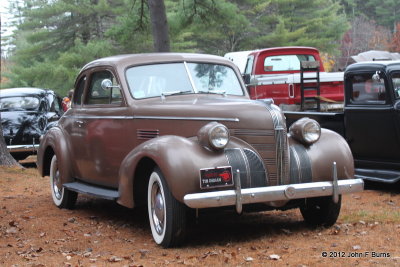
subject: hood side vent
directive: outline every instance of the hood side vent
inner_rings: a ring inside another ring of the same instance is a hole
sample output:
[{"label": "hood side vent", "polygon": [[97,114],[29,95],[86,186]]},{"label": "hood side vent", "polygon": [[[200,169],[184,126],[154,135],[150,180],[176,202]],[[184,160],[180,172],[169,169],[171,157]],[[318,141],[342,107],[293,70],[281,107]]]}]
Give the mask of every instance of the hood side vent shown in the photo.
[{"label": "hood side vent", "polygon": [[152,139],[158,137],[159,137],[159,130],[153,129],[138,129],[137,132],[137,138],[141,140],[147,140]]}]

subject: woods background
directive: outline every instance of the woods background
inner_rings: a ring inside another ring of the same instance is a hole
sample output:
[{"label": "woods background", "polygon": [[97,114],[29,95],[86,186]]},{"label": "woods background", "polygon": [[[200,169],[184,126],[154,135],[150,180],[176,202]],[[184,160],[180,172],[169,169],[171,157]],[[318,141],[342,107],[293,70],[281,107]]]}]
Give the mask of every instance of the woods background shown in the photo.
[{"label": "woods background", "polygon": [[[73,87],[75,76],[83,65],[94,59],[115,54],[138,53],[161,51],[207,53],[221,55],[231,51],[250,50],[278,46],[310,46],[318,48],[322,53],[325,62],[331,70],[340,70],[351,62],[350,57],[364,51],[373,50],[386,50],[392,52],[400,52],[400,0],[225,0],[33,0],[29,1],[9,0],[9,11],[13,17],[2,30],[1,65],[1,88],[29,86],[53,89],[61,95],[66,95],[67,91]],[[12,35],[4,34],[7,28],[12,27],[13,31]]]}]

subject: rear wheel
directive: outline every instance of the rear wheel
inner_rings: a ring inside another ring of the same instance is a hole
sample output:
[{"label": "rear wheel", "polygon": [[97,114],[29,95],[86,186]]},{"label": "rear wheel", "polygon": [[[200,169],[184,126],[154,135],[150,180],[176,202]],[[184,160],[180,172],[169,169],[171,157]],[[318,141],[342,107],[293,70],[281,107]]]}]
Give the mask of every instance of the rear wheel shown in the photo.
[{"label": "rear wheel", "polygon": [[71,209],[74,207],[77,199],[77,193],[69,190],[63,187],[62,182],[61,184],[60,173],[58,163],[56,155],[54,155],[51,161],[50,170],[50,182],[53,201],[56,206],[60,208],[64,208]]},{"label": "rear wheel", "polygon": [[157,167],[150,176],[148,187],[148,212],[152,236],[156,243],[166,248],[179,246],[184,241],[186,230],[186,207],[181,203],[175,199],[170,191],[166,182],[160,170]]},{"label": "rear wheel", "polygon": [[335,204],[331,196],[326,197],[321,197],[305,199],[304,205],[300,207],[301,214],[306,222],[307,223],[313,226],[331,226],[336,223],[338,217],[340,212],[341,204],[341,196],[339,196],[339,201]]}]

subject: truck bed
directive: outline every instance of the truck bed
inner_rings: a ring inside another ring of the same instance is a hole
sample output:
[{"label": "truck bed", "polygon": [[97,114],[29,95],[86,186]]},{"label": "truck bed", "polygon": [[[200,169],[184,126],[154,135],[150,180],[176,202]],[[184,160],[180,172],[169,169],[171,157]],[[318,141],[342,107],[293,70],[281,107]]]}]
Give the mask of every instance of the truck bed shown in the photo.
[{"label": "truck bed", "polygon": [[321,126],[323,128],[329,129],[336,132],[342,136],[345,137],[344,114],[343,112],[297,112],[285,111],[284,114],[286,118],[287,127],[289,128],[291,124],[297,120],[306,117],[316,120]]}]

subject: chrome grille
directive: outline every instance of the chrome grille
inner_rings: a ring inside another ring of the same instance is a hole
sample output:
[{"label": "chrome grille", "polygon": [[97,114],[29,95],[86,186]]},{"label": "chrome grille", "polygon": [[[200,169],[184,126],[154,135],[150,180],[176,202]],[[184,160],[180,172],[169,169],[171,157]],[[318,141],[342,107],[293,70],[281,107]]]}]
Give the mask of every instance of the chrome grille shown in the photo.
[{"label": "chrome grille", "polygon": [[241,139],[250,144],[260,155],[267,170],[268,176],[268,181],[269,185],[278,185],[277,179],[276,148],[275,138],[275,134],[274,130],[254,129],[231,129],[231,135]]},{"label": "chrome grille", "polygon": [[260,101],[264,104],[272,119],[274,127],[272,130],[262,129],[231,129],[231,135],[239,138],[245,141],[254,147],[261,156],[268,173],[268,177],[269,185],[277,185],[289,183],[289,159],[286,123],[284,118],[280,110],[277,106]]}]

